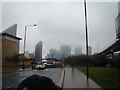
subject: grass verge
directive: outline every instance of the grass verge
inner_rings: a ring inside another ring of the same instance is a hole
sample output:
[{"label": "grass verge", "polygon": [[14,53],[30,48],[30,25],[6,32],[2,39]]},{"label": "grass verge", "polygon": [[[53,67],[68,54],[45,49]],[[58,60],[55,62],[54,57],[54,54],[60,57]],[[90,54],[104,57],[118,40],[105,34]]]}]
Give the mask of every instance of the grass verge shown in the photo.
[{"label": "grass verge", "polygon": [[[118,70],[115,68],[101,67],[89,67],[89,77],[93,80],[99,85],[103,88],[117,88],[118,86]],[[86,69],[87,68],[78,66],[77,69],[81,71],[85,74],[86,74]]]},{"label": "grass verge", "polygon": [[7,71],[5,72],[10,71],[15,71],[21,69],[23,67],[3,67],[2,70],[3,72]]}]

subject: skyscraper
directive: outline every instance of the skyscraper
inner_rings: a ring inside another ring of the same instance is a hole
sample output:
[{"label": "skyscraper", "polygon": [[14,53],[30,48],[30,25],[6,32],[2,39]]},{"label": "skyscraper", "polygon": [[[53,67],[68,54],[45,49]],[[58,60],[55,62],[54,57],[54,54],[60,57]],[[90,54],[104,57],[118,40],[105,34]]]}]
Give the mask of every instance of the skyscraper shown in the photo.
[{"label": "skyscraper", "polygon": [[47,58],[50,58],[61,59],[61,52],[58,50],[54,49],[50,49],[49,53],[47,54]]},{"label": "skyscraper", "polygon": [[42,60],[42,41],[40,41],[36,44],[35,49],[35,62],[41,62]]},{"label": "skyscraper", "polygon": [[63,59],[67,57],[71,56],[71,46],[67,45],[62,45],[61,48],[61,58]]},{"label": "skyscraper", "polygon": [[52,58],[56,58],[56,49],[50,49],[49,54],[51,59]]},{"label": "skyscraper", "polygon": [[61,52],[60,51],[56,51],[56,59],[61,59]]},{"label": "skyscraper", "polygon": [[92,47],[90,46],[88,46],[88,55],[92,55]]},{"label": "skyscraper", "polygon": [[77,56],[82,54],[82,48],[80,47],[75,47],[75,55]]}]

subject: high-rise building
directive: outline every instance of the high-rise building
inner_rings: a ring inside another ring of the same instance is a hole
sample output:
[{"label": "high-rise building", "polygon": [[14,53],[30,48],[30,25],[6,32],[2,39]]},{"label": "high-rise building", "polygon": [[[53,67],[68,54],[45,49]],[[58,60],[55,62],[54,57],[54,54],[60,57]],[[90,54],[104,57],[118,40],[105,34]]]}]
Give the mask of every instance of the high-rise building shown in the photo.
[{"label": "high-rise building", "polygon": [[77,56],[82,54],[82,48],[80,47],[75,47],[75,55]]},{"label": "high-rise building", "polygon": [[67,45],[62,45],[61,48],[61,58],[63,59],[67,57],[71,56],[71,46]]},{"label": "high-rise building", "polygon": [[47,53],[47,58],[54,58],[59,60],[60,58],[61,60],[61,52],[59,50],[51,49],[50,50],[48,54]]},{"label": "high-rise building", "polygon": [[61,52],[60,51],[56,51],[56,59],[61,59]]},{"label": "high-rise building", "polygon": [[56,49],[50,49],[49,54],[51,59],[52,58],[56,58]]},{"label": "high-rise building", "polygon": [[88,55],[92,55],[92,47],[90,46],[88,46]]},{"label": "high-rise building", "polygon": [[42,41],[40,41],[36,44],[35,49],[35,62],[38,63],[36,62],[41,62],[42,60]]}]

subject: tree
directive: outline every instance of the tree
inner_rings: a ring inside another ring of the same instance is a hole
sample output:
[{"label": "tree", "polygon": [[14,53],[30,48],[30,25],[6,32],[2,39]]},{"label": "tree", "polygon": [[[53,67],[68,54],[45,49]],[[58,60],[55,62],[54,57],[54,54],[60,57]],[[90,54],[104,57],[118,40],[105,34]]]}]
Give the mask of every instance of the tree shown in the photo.
[{"label": "tree", "polygon": [[22,59],[21,60],[20,55],[15,53],[15,54],[6,58],[6,60],[16,62],[17,63],[21,61]]},{"label": "tree", "polygon": [[107,62],[108,64],[108,58],[107,60],[106,56],[90,56],[88,57],[88,61],[87,60],[86,55],[81,55],[77,56],[72,56],[65,59],[65,64],[68,64],[72,66],[80,65],[81,66],[85,66],[87,63],[87,61],[91,67],[92,66],[106,66]]}]

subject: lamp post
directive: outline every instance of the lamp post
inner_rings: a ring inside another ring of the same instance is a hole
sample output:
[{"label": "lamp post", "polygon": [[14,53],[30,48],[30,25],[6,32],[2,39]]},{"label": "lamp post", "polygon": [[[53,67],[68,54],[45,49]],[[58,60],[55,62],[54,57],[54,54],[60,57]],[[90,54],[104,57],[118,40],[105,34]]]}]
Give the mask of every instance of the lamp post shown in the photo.
[{"label": "lamp post", "polygon": [[86,68],[87,76],[87,82],[89,78],[89,68],[88,55],[88,34],[87,21],[87,11],[86,4],[86,0],[84,0],[84,5],[85,17],[85,22],[86,34],[86,54],[87,64]]},{"label": "lamp post", "polygon": [[38,26],[35,24],[33,25],[29,25],[25,26],[25,30],[24,41],[24,47],[23,60],[23,71],[25,68],[24,60],[25,58],[25,51],[26,39],[26,33],[27,27],[34,26]]}]

